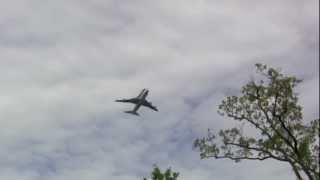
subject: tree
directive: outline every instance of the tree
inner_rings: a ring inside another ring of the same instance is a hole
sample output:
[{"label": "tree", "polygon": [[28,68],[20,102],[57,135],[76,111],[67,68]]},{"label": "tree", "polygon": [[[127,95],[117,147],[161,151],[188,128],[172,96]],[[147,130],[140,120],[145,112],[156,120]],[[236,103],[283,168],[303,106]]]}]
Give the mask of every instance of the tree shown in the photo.
[{"label": "tree", "polygon": [[302,107],[298,103],[298,95],[292,90],[302,81],[293,76],[288,76],[284,75],[279,71],[261,64],[256,64],[257,72],[262,75],[262,80],[258,82],[251,81],[242,88],[241,97],[234,96],[226,97],[219,106],[218,114],[226,116],[234,120],[239,121],[254,128],[258,132],[258,136],[249,136],[243,133],[242,129],[238,127],[222,130],[218,134],[214,134],[210,129],[206,137],[196,139],[194,142],[194,147],[199,150],[201,158],[230,159],[239,162],[242,160],[261,160],[272,159],[288,163],[292,168],[297,178],[301,180],[303,172],[307,176],[309,180],[319,180],[319,119],[314,120],[309,123],[303,123]]},{"label": "tree", "polygon": [[[176,172],[172,172],[171,168],[168,168],[163,174],[161,171],[157,166],[155,166],[151,174],[151,176],[152,180],[177,180],[177,179],[179,175],[180,174]],[[147,178],[142,179],[145,180],[147,180]]]}]

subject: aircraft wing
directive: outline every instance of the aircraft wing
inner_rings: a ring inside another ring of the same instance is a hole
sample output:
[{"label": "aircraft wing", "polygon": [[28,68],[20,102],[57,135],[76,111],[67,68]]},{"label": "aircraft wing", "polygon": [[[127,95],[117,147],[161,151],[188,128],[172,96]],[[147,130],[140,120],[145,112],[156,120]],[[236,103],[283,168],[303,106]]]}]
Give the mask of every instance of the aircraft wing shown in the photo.
[{"label": "aircraft wing", "polygon": [[145,90],[142,96],[141,97],[142,100],[145,100],[148,95],[148,93],[149,91],[145,89]]},{"label": "aircraft wing", "polygon": [[142,89],[139,95],[135,98],[139,99],[143,98],[142,97],[145,93],[146,89]]},{"label": "aircraft wing", "polygon": [[135,112],[140,108],[141,104],[136,104],[133,110],[131,111]]},{"label": "aircraft wing", "polygon": [[150,108],[155,111],[158,111],[157,107],[153,106],[150,102],[146,101],[145,100],[142,104],[142,105]]}]

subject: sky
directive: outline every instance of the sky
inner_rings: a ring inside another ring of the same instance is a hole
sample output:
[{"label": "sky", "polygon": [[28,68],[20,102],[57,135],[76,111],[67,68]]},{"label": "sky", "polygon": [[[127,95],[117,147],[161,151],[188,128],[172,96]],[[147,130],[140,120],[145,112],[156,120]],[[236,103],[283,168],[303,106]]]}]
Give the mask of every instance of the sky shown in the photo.
[{"label": "sky", "polygon": [[[193,142],[196,138],[205,136],[208,128],[214,131],[235,126],[233,120],[218,115],[217,107],[226,96],[239,95],[241,87],[250,80],[256,78],[254,63],[263,63],[275,68],[281,69],[283,73],[296,76],[304,80],[296,89],[299,94],[299,102],[303,107],[304,119],[305,123],[319,117],[319,0],[265,0],[261,1],[247,0],[240,1],[234,0],[219,1],[215,0],[163,0],[159,1],[141,0],[58,0],[52,1],[30,0],[0,0],[0,142],[0,179],[17,180],[136,180],[149,175],[155,163],[162,169],[169,167],[179,172],[181,180],[270,180],[291,180],[296,178],[288,165],[271,160],[260,162],[244,161],[238,164],[228,160],[200,159],[198,150],[192,149]],[[136,96],[142,88],[148,88],[150,92],[148,98],[160,110],[156,113],[145,108],[138,110],[142,116],[138,117],[122,112],[131,109],[133,105],[114,103],[115,99]]]}]

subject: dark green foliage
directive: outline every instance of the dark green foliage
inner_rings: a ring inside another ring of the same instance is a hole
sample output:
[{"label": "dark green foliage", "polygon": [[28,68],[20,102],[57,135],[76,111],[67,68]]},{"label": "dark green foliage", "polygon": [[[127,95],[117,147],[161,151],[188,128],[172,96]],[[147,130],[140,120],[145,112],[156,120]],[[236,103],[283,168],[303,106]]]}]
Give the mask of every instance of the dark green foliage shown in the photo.
[{"label": "dark green foliage", "polygon": [[229,117],[234,120],[250,125],[258,131],[259,136],[255,137],[247,137],[239,127],[230,129],[222,130],[216,136],[209,130],[207,137],[196,139],[193,145],[199,149],[201,158],[208,158],[212,157],[217,159],[226,158],[239,162],[244,159],[249,160],[258,160],[273,159],[289,163],[298,179],[301,179],[301,172],[305,173],[309,180],[319,180],[319,119],[315,120],[308,124],[303,123],[302,107],[298,103],[298,97],[293,89],[302,81],[292,76],[285,76],[278,71],[272,68],[268,68],[266,65],[256,64],[257,72],[265,78],[258,82],[251,81],[242,88],[242,94],[240,97],[234,96],[224,98],[219,108],[218,114]]},{"label": "dark green foliage", "polygon": [[[156,166],[155,166],[151,174],[151,180],[177,180],[177,179],[179,175],[179,173],[175,172],[172,171],[171,168],[167,169],[166,171],[162,173],[160,169]],[[145,178],[142,180],[147,180],[147,178]]]}]

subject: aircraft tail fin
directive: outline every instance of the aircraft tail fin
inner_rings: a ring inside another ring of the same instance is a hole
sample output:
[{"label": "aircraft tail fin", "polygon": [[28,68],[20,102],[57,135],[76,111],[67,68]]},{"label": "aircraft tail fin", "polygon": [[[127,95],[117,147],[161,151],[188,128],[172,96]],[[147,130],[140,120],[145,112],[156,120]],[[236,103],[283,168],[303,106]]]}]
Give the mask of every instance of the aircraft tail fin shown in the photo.
[{"label": "aircraft tail fin", "polygon": [[123,111],[126,113],[132,114],[138,116],[140,115],[135,111]]}]

